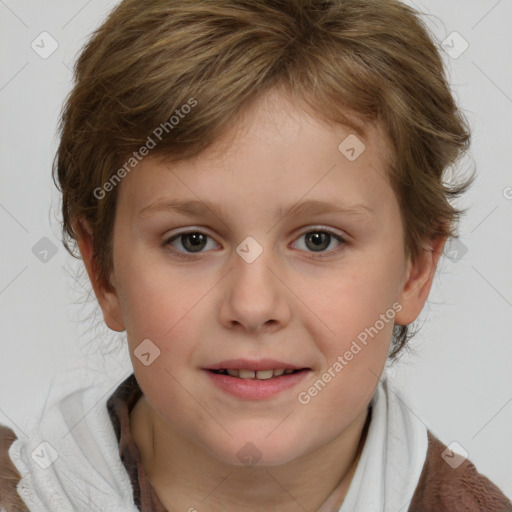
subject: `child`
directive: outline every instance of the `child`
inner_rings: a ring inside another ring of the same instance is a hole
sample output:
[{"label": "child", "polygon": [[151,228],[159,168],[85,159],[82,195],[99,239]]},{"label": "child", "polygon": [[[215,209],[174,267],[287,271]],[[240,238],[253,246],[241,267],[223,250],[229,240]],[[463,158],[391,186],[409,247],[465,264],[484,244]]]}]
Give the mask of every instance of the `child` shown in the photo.
[{"label": "child", "polygon": [[442,172],[468,147],[469,133],[449,91],[438,51],[413,10],[394,0],[251,0],[240,2],[228,0],[122,1],[86,45],[76,65],[76,82],[63,113],[55,176],[62,192],[65,245],[72,253],[76,242],[109,329],[126,332],[134,372],[112,391],[107,379],[84,373],[71,375],[56,387],[53,403],[27,438],[3,429],[2,504],[7,511],[275,511],[512,511],[511,501],[468,460],[448,450],[402,402],[383,368],[405,348],[409,335],[407,326],[419,316],[429,293],[439,257],[461,214],[447,200],[464,192],[473,178],[447,186]]}]

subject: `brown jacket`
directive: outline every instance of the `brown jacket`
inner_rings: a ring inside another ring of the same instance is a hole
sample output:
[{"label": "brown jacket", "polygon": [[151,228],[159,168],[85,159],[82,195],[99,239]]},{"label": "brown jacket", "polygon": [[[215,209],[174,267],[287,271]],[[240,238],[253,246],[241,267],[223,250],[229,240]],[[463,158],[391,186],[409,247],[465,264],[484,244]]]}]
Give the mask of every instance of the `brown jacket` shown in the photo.
[{"label": "brown jacket", "polygon": [[[447,447],[428,431],[428,448],[425,463],[412,500],[407,512],[512,512],[512,504],[502,492],[486,477],[478,472],[473,464],[468,459],[455,469],[445,462],[441,455]],[[129,413],[141,395],[141,391],[133,374],[116,389],[108,401],[107,406],[111,421],[119,443],[120,456],[131,481],[135,503],[141,512],[166,512],[143,469],[137,448],[130,433],[129,424]],[[0,425],[0,511],[13,512],[27,512],[27,508],[17,493],[16,486],[20,476],[10,459],[8,453],[9,447],[16,437],[13,431]]]}]

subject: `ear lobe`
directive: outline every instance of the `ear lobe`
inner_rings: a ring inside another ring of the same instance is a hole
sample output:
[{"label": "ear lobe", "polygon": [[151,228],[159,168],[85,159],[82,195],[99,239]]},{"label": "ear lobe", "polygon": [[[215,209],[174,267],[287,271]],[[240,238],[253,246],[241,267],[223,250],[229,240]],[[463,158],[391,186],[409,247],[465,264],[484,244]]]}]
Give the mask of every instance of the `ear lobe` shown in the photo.
[{"label": "ear lobe", "polygon": [[110,329],[118,332],[123,331],[125,327],[118,296],[115,287],[103,282],[99,278],[96,263],[94,256],[93,231],[86,219],[80,218],[75,221],[73,225],[74,230],[77,236],[77,243],[88,275],[96,297],[99,303],[103,313],[104,321]]},{"label": "ear lobe", "polygon": [[446,241],[446,236],[439,236],[431,241],[428,246],[423,249],[414,262],[409,261],[406,277],[398,301],[402,306],[402,310],[395,315],[395,324],[402,325],[406,325],[412,323],[420,314],[429,295],[438,261]]}]

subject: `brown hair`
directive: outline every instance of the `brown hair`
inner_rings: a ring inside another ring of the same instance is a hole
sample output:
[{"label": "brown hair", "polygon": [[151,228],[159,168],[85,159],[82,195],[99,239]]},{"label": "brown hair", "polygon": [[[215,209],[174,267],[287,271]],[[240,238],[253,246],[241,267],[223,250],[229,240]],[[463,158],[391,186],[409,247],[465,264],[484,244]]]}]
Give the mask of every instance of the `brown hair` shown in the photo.
[{"label": "brown hair", "polygon": [[[248,105],[269,89],[280,89],[321,120],[353,126],[346,113],[355,112],[365,121],[379,122],[390,141],[393,157],[389,167],[389,178],[401,208],[406,256],[414,261],[427,241],[436,236],[456,236],[455,225],[463,210],[458,210],[448,201],[466,191],[475,177],[451,186],[444,181],[444,172],[469,147],[469,130],[451,95],[438,49],[414,9],[393,0],[155,0],[124,0],[114,9],[85,46],[75,65],[75,84],[64,107],[60,127],[61,141],[54,163],[54,179],[62,191],[63,245],[77,258],[74,223],[84,218],[92,228],[94,255],[99,278],[107,287],[112,264],[111,237],[115,215],[117,189],[112,179],[129,172],[125,162],[146,144],[158,126],[167,126],[152,154],[179,160],[196,156],[229,128]],[[395,325],[392,358],[397,354],[409,339],[407,326]],[[180,115],[192,100],[196,103],[187,115]],[[178,122],[167,121],[174,114]]]}]

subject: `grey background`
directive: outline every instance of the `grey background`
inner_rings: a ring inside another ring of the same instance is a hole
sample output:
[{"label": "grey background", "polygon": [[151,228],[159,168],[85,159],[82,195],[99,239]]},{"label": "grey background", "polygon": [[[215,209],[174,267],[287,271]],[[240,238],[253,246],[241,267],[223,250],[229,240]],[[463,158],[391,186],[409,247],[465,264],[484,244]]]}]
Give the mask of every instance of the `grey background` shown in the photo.
[{"label": "grey background", "polygon": [[[452,87],[473,128],[472,156],[464,164],[469,167],[477,165],[479,176],[474,187],[458,205],[471,208],[460,224],[461,245],[449,248],[451,256],[443,258],[428,302],[420,318],[421,330],[412,343],[416,353],[407,357],[393,371],[402,384],[408,406],[446,444],[456,441],[465,448],[478,470],[486,475],[512,499],[512,443],[510,435],[512,423],[512,345],[510,333],[512,325],[512,190],[510,121],[512,112],[512,36],[508,29],[512,15],[512,2],[507,0],[435,1],[413,3],[425,14],[427,23],[445,49]],[[0,78],[0,180],[0,230],[1,234],[0,273],[0,423],[24,427],[47,396],[54,375],[82,366],[109,371],[114,384],[131,370],[126,351],[108,354],[108,349],[119,337],[103,328],[85,279],[74,280],[78,267],[60,244],[59,197],[50,178],[51,163],[57,146],[56,128],[60,106],[69,90],[73,61],[90,33],[117,2],[93,0],[85,1],[53,0],[48,2],[0,0],[1,73]],[[40,44],[39,52],[51,50],[50,38],[41,43],[41,32],[47,31],[59,46],[48,58],[42,58],[30,45]]]}]

